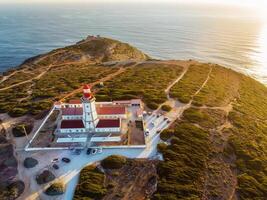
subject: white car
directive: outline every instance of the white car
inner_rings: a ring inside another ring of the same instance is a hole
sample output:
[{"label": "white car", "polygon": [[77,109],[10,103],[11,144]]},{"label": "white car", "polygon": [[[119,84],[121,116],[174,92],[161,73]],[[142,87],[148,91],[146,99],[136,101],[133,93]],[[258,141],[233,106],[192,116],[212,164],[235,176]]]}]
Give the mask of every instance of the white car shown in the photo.
[{"label": "white car", "polygon": [[103,149],[102,148],[98,148],[97,151],[97,153],[101,154],[103,151]]},{"label": "white car", "polygon": [[92,149],[92,153],[93,155],[97,153],[97,149]]}]

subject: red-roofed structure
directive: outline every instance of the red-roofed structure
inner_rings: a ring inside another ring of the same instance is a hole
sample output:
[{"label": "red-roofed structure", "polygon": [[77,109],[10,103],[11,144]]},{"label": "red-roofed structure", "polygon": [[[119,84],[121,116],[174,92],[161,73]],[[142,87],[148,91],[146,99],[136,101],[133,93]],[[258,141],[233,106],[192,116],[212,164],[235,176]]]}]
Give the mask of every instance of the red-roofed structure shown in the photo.
[{"label": "red-roofed structure", "polygon": [[83,115],[83,108],[79,107],[76,108],[76,107],[72,108],[63,108],[62,111],[62,115]]},{"label": "red-roofed structure", "polygon": [[68,102],[70,104],[81,104],[81,100],[79,99],[73,99]]},{"label": "red-roofed structure", "polygon": [[62,120],[61,123],[61,127],[59,128],[64,129],[80,129],[84,128],[84,125],[82,120]]},{"label": "red-roofed structure", "polygon": [[99,106],[101,107],[96,107],[97,114],[100,115],[125,115],[126,113],[126,108],[122,106]]},{"label": "red-roofed structure", "polygon": [[96,127],[97,128],[119,128],[120,126],[120,119],[100,119]]}]

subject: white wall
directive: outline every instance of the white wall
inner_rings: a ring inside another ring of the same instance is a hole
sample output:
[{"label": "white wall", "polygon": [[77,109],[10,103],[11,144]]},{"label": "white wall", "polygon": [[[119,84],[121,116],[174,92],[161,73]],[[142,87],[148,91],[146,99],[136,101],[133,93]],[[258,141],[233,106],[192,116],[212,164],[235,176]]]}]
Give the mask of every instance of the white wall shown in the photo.
[{"label": "white wall", "polygon": [[81,119],[84,117],[81,115],[62,115],[62,119],[65,120],[76,120]]},{"label": "white wall", "polygon": [[75,129],[71,128],[73,129],[60,129],[60,133],[82,133],[86,132],[86,129],[84,128]]},{"label": "white wall", "polygon": [[115,127],[117,128],[97,128],[96,127],[95,132],[120,132],[120,127]]},{"label": "white wall", "polygon": [[93,142],[114,142],[121,141],[121,137],[92,137],[90,141]]},{"label": "white wall", "polygon": [[115,119],[119,118],[122,119],[126,119],[127,115],[126,117],[126,114],[122,114],[120,115],[99,115],[97,116],[101,119]]}]

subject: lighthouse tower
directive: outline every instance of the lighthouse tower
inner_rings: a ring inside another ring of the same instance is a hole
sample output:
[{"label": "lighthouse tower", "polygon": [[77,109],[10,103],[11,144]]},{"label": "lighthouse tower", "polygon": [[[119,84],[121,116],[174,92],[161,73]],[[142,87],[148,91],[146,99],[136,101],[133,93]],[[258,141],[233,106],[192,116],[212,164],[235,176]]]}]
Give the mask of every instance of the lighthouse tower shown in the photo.
[{"label": "lighthouse tower", "polygon": [[95,103],[95,98],[92,93],[89,85],[84,85],[83,90],[83,96],[81,99],[83,107],[83,122],[86,129],[90,132],[94,132],[96,126],[99,120],[97,115]]}]

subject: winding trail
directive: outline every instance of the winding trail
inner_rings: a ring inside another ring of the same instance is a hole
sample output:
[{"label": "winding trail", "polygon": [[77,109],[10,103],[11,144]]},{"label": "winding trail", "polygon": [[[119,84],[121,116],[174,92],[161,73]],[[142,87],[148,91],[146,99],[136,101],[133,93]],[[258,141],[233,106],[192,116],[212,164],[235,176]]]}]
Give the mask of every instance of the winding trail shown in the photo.
[{"label": "winding trail", "polygon": [[[102,78],[94,82],[90,83],[91,88],[92,87],[102,82],[103,82],[107,81],[120,74],[124,72],[127,69],[124,67],[120,67],[117,71]],[[59,101],[61,102],[70,97],[75,95],[76,94],[81,92],[83,88],[83,86],[81,86],[81,87],[67,94],[62,98]]]}]

